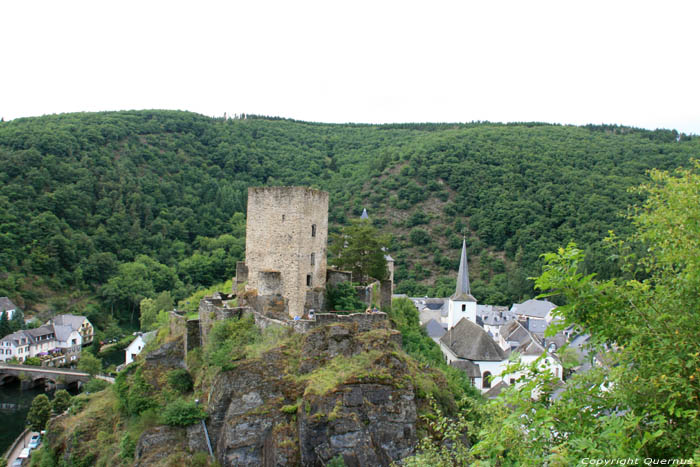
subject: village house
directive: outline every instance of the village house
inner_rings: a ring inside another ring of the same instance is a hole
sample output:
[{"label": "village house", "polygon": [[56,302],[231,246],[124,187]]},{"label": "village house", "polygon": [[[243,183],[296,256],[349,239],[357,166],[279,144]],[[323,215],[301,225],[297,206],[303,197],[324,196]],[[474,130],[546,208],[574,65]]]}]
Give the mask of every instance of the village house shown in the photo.
[{"label": "village house", "polygon": [[412,300],[419,310],[419,318],[428,335],[439,344],[447,363],[466,372],[474,386],[484,392],[494,389],[493,394],[497,393],[504,387],[515,384],[521,375],[504,373],[515,358],[526,365],[538,360],[540,369],[549,369],[553,375],[561,379],[563,375],[562,365],[558,358],[546,348],[542,336],[551,316],[551,311],[557,305],[541,300],[529,300],[521,304],[516,304],[511,308],[487,305],[479,305],[471,293],[465,239],[463,241],[455,293],[447,299],[422,298]]},{"label": "village house", "polygon": [[18,308],[9,298],[5,296],[6,297],[0,297],[0,314],[4,312],[8,320],[11,320],[14,316],[14,315]]},{"label": "village house", "polygon": [[28,357],[39,357],[42,361],[42,365],[51,366],[66,364],[78,359],[84,342],[83,336],[89,336],[91,341],[94,333],[92,325],[86,318],[73,315],[59,315],[45,324],[35,329],[21,330],[4,337],[0,341],[0,361],[6,362],[15,359],[20,362],[24,362]]},{"label": "village house", "polygon": [[125,352],[125,361],[124,365],[127,365],[133,362],[135,357],[140,354],[148,342],[150,342],[156,334],[156,331],[151,331],[147,333],[136,333],[136,338],[126,347]]}]

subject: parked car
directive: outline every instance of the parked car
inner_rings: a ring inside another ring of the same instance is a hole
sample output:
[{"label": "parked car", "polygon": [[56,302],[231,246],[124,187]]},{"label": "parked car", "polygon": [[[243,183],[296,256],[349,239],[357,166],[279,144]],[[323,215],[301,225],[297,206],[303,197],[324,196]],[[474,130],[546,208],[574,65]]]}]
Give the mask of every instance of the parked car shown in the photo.
[{"label": "parked car", "polygon": [[39,445],[41,441],[41,438],[39,434],[36,434],[32,436],[28,445],[29,449],[36,449]]}]

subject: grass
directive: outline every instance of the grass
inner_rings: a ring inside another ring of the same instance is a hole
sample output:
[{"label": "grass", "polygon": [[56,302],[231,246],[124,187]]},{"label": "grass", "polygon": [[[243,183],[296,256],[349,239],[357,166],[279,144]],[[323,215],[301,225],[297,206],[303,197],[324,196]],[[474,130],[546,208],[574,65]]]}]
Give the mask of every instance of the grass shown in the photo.
[{"label": "grass", "polygon": [[378,351],[372,351],[359,353],[350,357],[340,356],[336,357],[323,366],[310,373],[299,378],[308,382],[305,390],[304,395],[323,395],[331,391],[340,385],[352,379],[391,379],[392,376],[387,368],[375,367],[373,363],[383,354]]}]

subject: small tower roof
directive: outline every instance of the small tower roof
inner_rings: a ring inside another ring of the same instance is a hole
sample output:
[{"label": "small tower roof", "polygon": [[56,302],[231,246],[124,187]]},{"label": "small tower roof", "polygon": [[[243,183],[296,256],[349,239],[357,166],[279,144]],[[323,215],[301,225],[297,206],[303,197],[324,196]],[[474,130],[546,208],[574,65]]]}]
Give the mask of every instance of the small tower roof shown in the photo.
[{"label": "small tower roof", "polygon": [[360,219],[369,219],[368,214],[366,208],[363,208],[363,211],[361,215]]},{"label": "small tower roof", "polygon": [[457,278],[455,294],[451,297],[452,300],[469,301],[476,301],[476,299],[471,295],[468,268],[468,264],[466,250],[466,239],[463,237],[463,242],[460,261],[459,269]]}]

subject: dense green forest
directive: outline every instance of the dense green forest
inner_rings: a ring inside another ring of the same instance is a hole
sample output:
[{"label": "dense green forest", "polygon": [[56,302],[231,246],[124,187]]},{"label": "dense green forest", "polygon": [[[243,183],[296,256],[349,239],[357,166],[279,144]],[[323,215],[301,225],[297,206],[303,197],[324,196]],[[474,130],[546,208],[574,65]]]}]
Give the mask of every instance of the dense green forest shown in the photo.
[{"label": "dense green forest", "polygon": [[540,255],[572,240],[586,251],[586,268],[607,277],[616,271],[600,241],[611,228],[623,232],[627,227],[620,213],[641,199],[627,188],[641,184],[648,169],[683,167],[700,154],[700,139],[668,130],[651,131],[615,126],[578,127],[531,123],[407,124],[393,125],[321,124],[253,116],[222,120],[179,111],[130,111],[57,115],[0,122],[0,292],[29,308],[60,290],[64,297],[54,308],[69,307],[72,299],[87,297],[122,320],[133,320],[140,300],[169,290],[176,301],[199,289],[232,276],[244,253],[246,187],[258,185],[307,185],[330,191],[330,227],[335,232],[367,208],[374,225],[392,235],[390,253],[397,261],[397,292],[447,296],[453,287],[462,235],[467,234],[474,295],[483,303],[507,304],[535,294],[527,277],[537,275],[541,265]]}]

